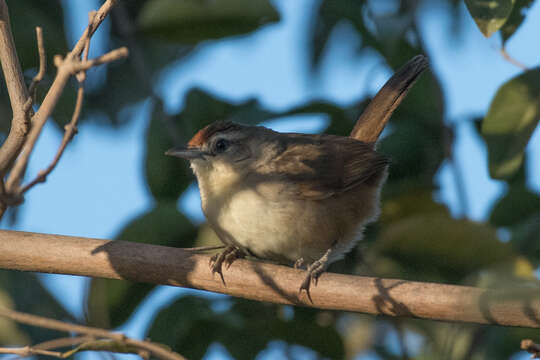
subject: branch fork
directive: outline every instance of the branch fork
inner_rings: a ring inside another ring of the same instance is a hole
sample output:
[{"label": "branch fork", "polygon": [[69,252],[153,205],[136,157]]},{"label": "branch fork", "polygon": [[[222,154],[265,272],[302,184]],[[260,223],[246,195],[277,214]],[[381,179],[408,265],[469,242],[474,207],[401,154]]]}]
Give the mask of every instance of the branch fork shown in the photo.
[{"label": "branch fork", "polygon": [[[98,11],[89,12],[88,26],[72,50],[63,58],[58,55],[54,57],[54,63],[58,69],[56,76],[41,105],[35,114],[32,111],[37,86],[44,76],[46,67],[46,59],[42,28],[36,28],[37,43],[39,58],[39,70],[27,90],[14,46],[9,21],[8,9],[5,0],[0,0],[0,58],[10,97],[13,114],[12,127],[6,140],[0,148],[0,219],[8,207],[18,205],[24,201],[23,194],[38,183],[45,182],[48,175],[53,171],[61,157],[67,145],[73,138],[77,132],[77,126],[81,112],[84,95],[84,82],[86,78],[86,71],[93,67],[118,60],[128,56],[128,51],[126,47],[119,48],[94,59],[88,59],[88,55],[91,37],[109,13],[118,0],[107,0]],[[71,76],[75,76],[79,84],[77,92],[77,98],[71,121],[65,128],[65,132],[61,143],[51,163],[26,185],[20,185],[27,169],[28,161],[45,123],[52,113],[68,81]]]}]

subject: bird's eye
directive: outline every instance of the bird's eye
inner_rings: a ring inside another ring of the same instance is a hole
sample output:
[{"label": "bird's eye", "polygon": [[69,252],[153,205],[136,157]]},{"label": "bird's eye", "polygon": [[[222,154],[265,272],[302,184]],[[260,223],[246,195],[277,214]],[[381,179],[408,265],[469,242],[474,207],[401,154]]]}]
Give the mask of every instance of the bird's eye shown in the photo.
[{"label": "bird's eye", "polygon": [[218,139],[220,140],[217,140],[214,146],[216,154],[217,153],[222,153],[225,151],[226,151],[229,146],[229,142],[227,140],[223,139]]}]

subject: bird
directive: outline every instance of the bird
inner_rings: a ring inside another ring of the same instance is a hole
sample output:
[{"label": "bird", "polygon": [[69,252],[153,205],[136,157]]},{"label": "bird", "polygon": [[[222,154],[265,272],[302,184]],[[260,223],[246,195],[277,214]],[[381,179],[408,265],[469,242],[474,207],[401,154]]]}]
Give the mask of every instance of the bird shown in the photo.
[{"label": "bird", "polygon": [[376,219],[380,212],[380,193],[388,174],[389,159],[376,150],[376,141],[392,113],[420,74],[427,66],[427,59],[421,54],[411,60],[386,83],[360,117],[349,137],[324,134],[281,133],[262,126],[244,125],[225,120],[218,120],[199,130],[186,145],[168,150],[165,154],[188,160],[198,182],[202,208],[208,223],[225,246],[222,252],[212,256],[210,263],[211,271],[223,277],[222,264],[230,265],[235,259],[247,256],[268,260],[306,270],[306,275],[299,288],[299,292],[305,291],[309,294],[311,283],[315,283],[330,264],[342,258],[362,239],[365,226]]}]

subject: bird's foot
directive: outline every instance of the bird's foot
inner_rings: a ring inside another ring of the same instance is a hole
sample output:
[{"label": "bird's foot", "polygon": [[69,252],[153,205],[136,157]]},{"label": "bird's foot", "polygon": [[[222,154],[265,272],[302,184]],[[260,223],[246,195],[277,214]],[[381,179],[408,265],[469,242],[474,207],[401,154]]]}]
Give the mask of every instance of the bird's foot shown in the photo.
[{"label": "bird's foot", "polygon": [[316,286],[319,276],[326,270],[327,266],[327,262],[320,259],[311,264],[307,269],[307,274],[305,278],[300,287],[299,292],[305,290],[309,297],[310,285],[312,281]]},{"label": "bird's foot", "polygon": [[307,267],[307,274],[299,289],[300,294],[304,289],[311,302],[310,287],[312,281],[316,286],[319,277],[327,268],[329,264],[329,257],[333,250],[334,249],[330,248],[326,252],[321,258],[315,261]]},{"label": "bird's foot", "polygon": [[243,258],[245,255],[242,250],[232,245],[227,245],[223,251],[212,256],[209,261],[209,265],[213,274],[218,273],[224,285],[225,283],[222,271],[223,267],[225,263],[227,270],[236,259]]},{"label": "bird's foot", "polygon": [[295,270],[296,269],[300,269],[304,267],[305,265],[304,259],[302,258],[300,258],[296,260],[293,266]]}]

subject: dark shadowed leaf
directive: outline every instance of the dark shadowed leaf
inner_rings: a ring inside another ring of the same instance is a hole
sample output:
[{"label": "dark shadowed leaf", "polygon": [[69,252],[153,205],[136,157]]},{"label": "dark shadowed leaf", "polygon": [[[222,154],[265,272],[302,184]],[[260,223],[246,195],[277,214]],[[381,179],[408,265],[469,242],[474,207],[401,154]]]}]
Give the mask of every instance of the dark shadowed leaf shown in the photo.
[{"label": "dark shadowed leaf", "polygon": [[285,319],[280,315],[279,306],[237,299],[231,309],[224,312],[217,312],[213,309],[211,300],[189,296],[185,296],[160,312],[153,323],[148,335],[152,340],[166,344],[189,358],[202,358],[212,342],[220,342],[235,359],[253,359],[259,353],[267,347],[269,342],[279,340],[292,344],[302,345],[310,348],[329,358],[342,358],[344,353],[342,341],[333,324],[332,315],[327,324],[324,320],[318,319],[319,311],[308,309],[294,309],[294,316],[290,319]]},{"label": "dark shadowed leaf", "polygon": [[[88,298],[88,306],[89,322],[94,325],[102,327],[116,327],[124,323],[140,303],[154,287],[154,285],[124,281],[94,278],[91,282]],[[149,213],[136,218],[125,227],[116,238],[123,240],[167,246],[190,247],[194,242],[196,235],[196,228],[176,209],[176,201],[158,203]]]},{"label": "dark shadowed leaf", "polygon": [[197,88],[192,88],[186,95],[184,108],[181,113],[175,116],[175,122],[178,128],[183,130],[180,135],[187,141],[200,129],[209,124],[219,120],[227,120],[249,125],[254,125],[277,116],[274,113],[263,108],[257,100],[251,99],[238,103],[232,103],[213,96],[213,95]]},{"label": "dark shadowed leaf", "polygon": [[525,18],[527,12],[532,4],[533,4],[534,0],[515,0],[514,7],[513,5],[512,11],[507,20],[501,29],[501,33],[504,43],[517,31],[519,27],[523,22]]},{"label": "dark shadowed leaf", "polygon": [[[56,75],[57,69],[53,61],[55,55],[66,56],[68,49],[64,26],[64,16],[61,1],[55,0],[16,0],[8,3],[13,34],[21,66],[26,78],[26,83],[29,84],[32,78],[38,71],[39,62],[35,26],[41,26],[43,30],[44,45],[46,52],[46,73],[45,77],[38,87],[37,100],[40,103]],[[58,124],[63,125],[69,121],[75,104],[75,88],[70,80],[54,110],[53,117]]]},{"label": "dark shadowed leaf", "polygon": [[536,214],[540,214],[540,196],[526,188],[524,184],[517,184],[510,186],[506,194],[497,201],[491,213],[490,220],[491,223],[497,226],[511,226],[526,221],[532,216]]},{"label": "dark shadowed leaf", "polygon": [[361,111],[366,105],[367,102],[356,103],[346,107],[342,107],[330,102],[322,100],[318,100],[294,108],[281,115],[286,116],[304,114],[323,114],[328,116],[330,123],[325,132],[329,134],[345,136],[349,135]]},{"label": "dark shadowed leaf", "polygon": [[12,31],[23,71],[30,68],[38,68],[39,61],[35,28],[37,26],[41,26],[43,30],[44,44],[46,50],[47,60],[47,69],[49,74],[55,74],[56,68],[53,63],[53,57],[58,54],[64,56],[68,51],[66,38],[64,30],[64,19],[61,1],[57,0],[17,0],[8,2]]},{"label": "dark shadowed leaf", "polygon": [[494,229],[484,224],[463,220],[452,219],[449,215],[441,214],[418,214],[393,223],[383,228],[376,244],[378,252],[398,262],[407,273],[414,274],[415,279],[421,278],[431,280],[439,280],[457,282],[472,273],[491,265],[513,258],[515,255],[509,244],[503,243],[498,240]]},{"label": "dark shadowed leaf", "polygon": [[139,15],[138,21],[139,29],[147,35],[160,39],[165,39],[185,44],[193,44],[201,41],[248,33],[268,23],[279,21],[279,14],[268,0],[215,0],[211,1],[189,0],[178,1],[174,0],[151,0],[146,3]]},{"label": "dark shadowed leaf", "polygon": [[146,180],[152,194],[157,200],[175,201],[193,180],[193,177],[187,161],[173,157],[165,155],[165,152],[174,146],[173,137],[170,135],[176,130],[171,128],[173,125],[169,116],[163,112],[161,103],[156,103],[154,107],[151,120],[146,134],[145,171]]},{"label": "dark shadowed leaf", "polygon": [[[2,270],[0,273],[0,288],[4,295],[9,297],[14,304],[15,310],[64,321],[76,322],[74,318],[69,314],[43,286],[37,278],[36,273],[19,272]],[[66,336],[65,333],[55,331],[33,326],[21,325],[16,326],[23,332],[18,335],[26,334],[33,344],[38,343],[52,338]],[[19,345],[28,345],[26,344],[16,344]]]},{"label": "dark shadowed leaf", "polygon": [[[323,0],[320,4],[314,3],[318,7],[314,21],[313,30],[310,34],[310,58],[312,67],[317,68],[320,64],[324,50],[326,49],[331,35],[337,24],[345,21],[349,21],[362,38],[362,47],[369,46],[377,46],[377,42],[374,37],[367,29],[364,24],[362,15],[366,1],[346,0]],[[353,40],[352,38],[343,38],[339,41],[348,41]]]},{"label": "dark shadowed leaf", "polygon": [[498,90],[491,104],[488,112],[482,124],[482,134],[488,145],[490,175],[494,178],[507,178],[513,175],[519,168],[523,161],[524,150],[540,118],[540,67],[525,72],[502,85]]},{"label": "dark shadowed leaf", "polygon": [[489,37],[494,32],[495,32],[501,28],[507,20],[511,13],[515,0],[464,0],[470,13],[478,27],[484,36]]}]

